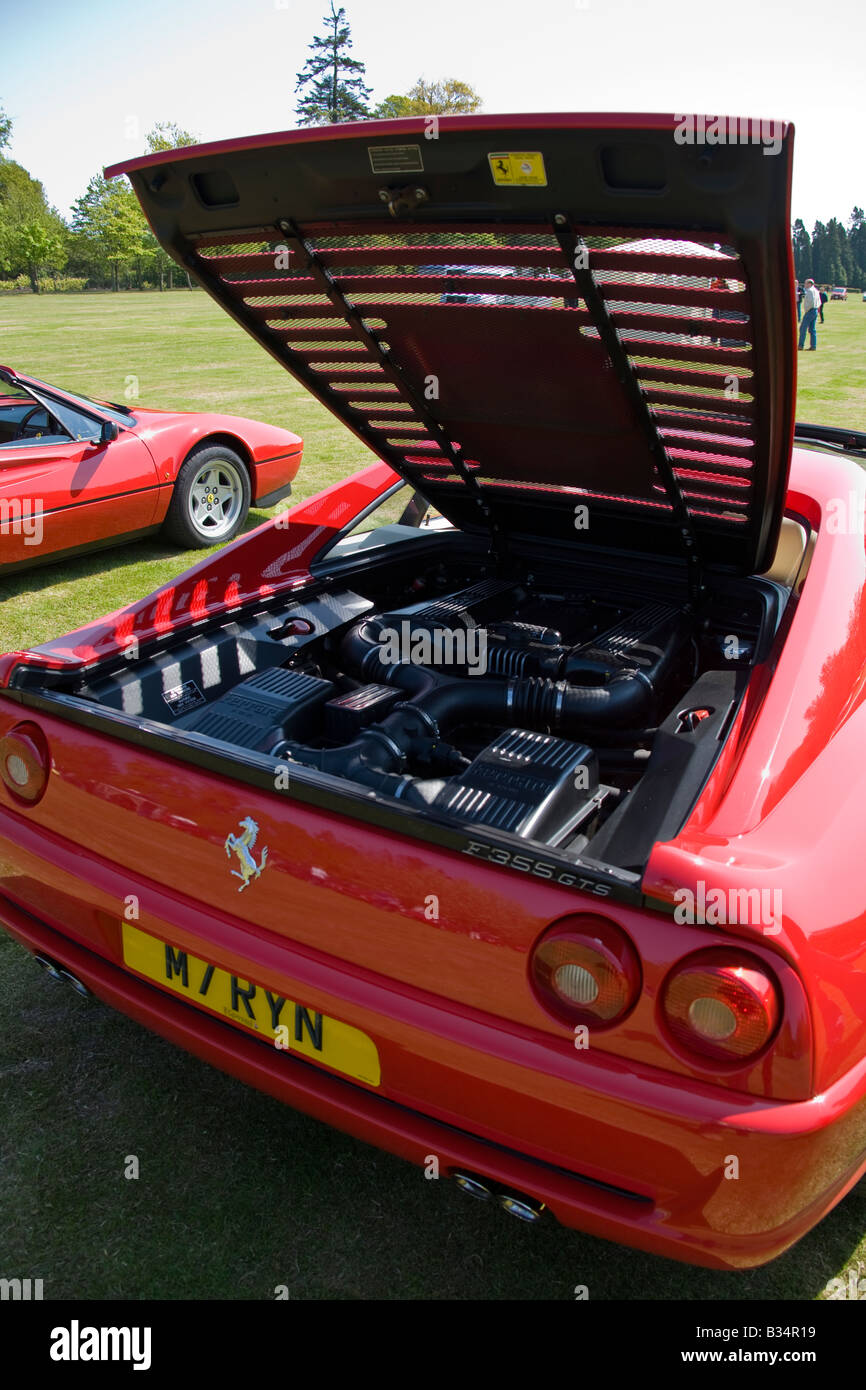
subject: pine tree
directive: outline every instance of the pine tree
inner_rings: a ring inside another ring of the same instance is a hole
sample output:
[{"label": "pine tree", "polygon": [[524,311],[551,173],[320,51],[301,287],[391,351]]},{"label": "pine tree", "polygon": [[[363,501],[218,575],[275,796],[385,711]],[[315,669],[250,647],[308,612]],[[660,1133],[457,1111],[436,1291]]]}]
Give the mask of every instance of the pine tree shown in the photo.
[{"label": "pine tree", "polygon": [[812,276],[818,284],[829,283],[830,277],[829,258],[829,246],[826,226],[821,221],[816,221],[813,229],[811,241],[812,247]]},{"label": "pine tree", "polygon": [[794,224],[792,238],[796,279],[797,278],[802,285],[806,279],[812,275],[812,250],[810,237],[802,219],[796,219]]},{"label": "pine tree", "polygon": [[295,110],[301,126],[337,123],[368,118],[367,102],[372,89],[364,83],[365,65],[348,54],[353,45],[344,8],[335,9],[332,0],[330,14],[322,19],[328,31],[325,37],[315,36],[310,48],[312,54],[297,77],[296,92],[303,92]]},{"label": "pine tree", "polygon": [[852,273],[851,254],[846,231],[842,223],[832,217],[827,224],[828,241],[830,252],[830,273],[828,278],[833,285],[847,286],[853,278]]},{"label": "pine tree", "polygon": [[854,207],[849,222],[849,230],[848,237],[853,259],[853,276],[858,286],[862,289],[866,289],[866,215],[861,207]]}]

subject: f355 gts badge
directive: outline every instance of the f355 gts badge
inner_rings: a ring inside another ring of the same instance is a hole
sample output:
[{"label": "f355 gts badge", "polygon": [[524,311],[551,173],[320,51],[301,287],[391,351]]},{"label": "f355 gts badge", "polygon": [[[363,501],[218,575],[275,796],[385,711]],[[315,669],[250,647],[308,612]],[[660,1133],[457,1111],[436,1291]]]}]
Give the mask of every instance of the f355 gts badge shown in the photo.
[{"label": "f355 gts badge", "polygon": [[260,826],[251,818],[246,816],[240,823],[242,832],[239,836],[229,832],[224,844],[226,855],[230,859],[232,851],[237,855],[241,870],[232,870],[232,875],[242,880],[238,892],[242,892],[251,882],[259,877],[266,866],[268,849],[264,846],[258,864],[252,852],[256,844]]}]

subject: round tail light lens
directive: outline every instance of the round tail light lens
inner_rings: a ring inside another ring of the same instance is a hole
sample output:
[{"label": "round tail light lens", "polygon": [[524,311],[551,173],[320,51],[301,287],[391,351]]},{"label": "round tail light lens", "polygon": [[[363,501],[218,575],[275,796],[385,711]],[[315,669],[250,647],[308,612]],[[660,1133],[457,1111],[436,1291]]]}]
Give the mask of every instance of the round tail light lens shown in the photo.
[{"label": "round tail light lens", "polygon": [[0,778],[14,800],[25,805],[34,805],[40,800],[46,789],[50,764],[50,757],[47,742],[40,728],[35,724],[26,722],[15,725],[0,741]]},{"label": "round tail light lens", "polygon": [[621,1020],[633,1006],[640,988],[641,974],[638,957],[630,941],[616,924],[594,914],[579,914],[558,923],[540,942],[532,955],[531,972],[534,989],[544,1007],[569,1026],[584,1024],[597,1028],[609,1027]]},{"label": "round tail light lens", "polygon": [[779,990],[768,969],[757,959],[739,951],[717,951],[690,958],[676,969],[665,986],[662,1003],[663,1013],[668,1029],[675,1040],[689,1050],[714,1059],[732,1061],[751,1059],[763,1049],[775,1033],[780,1015]]}]

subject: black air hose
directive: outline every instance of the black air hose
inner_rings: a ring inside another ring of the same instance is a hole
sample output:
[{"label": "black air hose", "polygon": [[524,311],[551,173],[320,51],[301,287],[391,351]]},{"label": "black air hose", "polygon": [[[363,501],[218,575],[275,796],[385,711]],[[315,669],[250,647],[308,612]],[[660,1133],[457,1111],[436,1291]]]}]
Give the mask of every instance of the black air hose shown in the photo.
[{"label": "black air hose", "polygon": [[538,677],[520,680],[469,676],[458,680],[410,663],[383,663],[378,622],[367,618],[348,632],[340,649],[344,661],[369,680],[396,685],[410,693],[410,700],[442,726],[482,721],[502,725],[513,724],[535,729],[567,730],[576,725],[596,724],[629,727],[645,723],[654,703],[655,694],[668,675],[673,662],[689,632],[683,618],[676,621],[651,663],[643,668],[619,668],[605,684],[577,685]]},{"label": "black air hose", "polygon": [[610,730],[644,724],[654,704],[657,689],[667,675],[685,637],[683,622],[675,624],[650,667],[619,670],[604,684],[582,687],[542,678],[514,679],[479,677],[454,678],[418,665],[382,662],[376,622],[367,618],[349,631],[341,645],[341,658],[365,679],[397,686],[407,694],[407,700],[349,744],[335,748],[314,748],[286,740],[277,746],[272,753],[397,796],[414,780],[401,775],[409,762],[455,772],[468,761],[442,739],[444,732],[459,725],[477,723],[569,733],[593,725]]}]

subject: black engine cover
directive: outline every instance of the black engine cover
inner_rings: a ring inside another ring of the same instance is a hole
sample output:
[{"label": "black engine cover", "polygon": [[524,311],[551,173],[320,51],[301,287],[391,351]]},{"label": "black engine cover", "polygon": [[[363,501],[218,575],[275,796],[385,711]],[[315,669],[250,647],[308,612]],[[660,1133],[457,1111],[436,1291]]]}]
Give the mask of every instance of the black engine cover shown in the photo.
[{"label": "black engine cover", "polygon": [[433,804],[450,814],[548,844],[557,843],[577,825],[594,802],[599,786],[598,759],[591,747],[547,734],[513,728],[503,731],[462,773],[448,780]]}]

